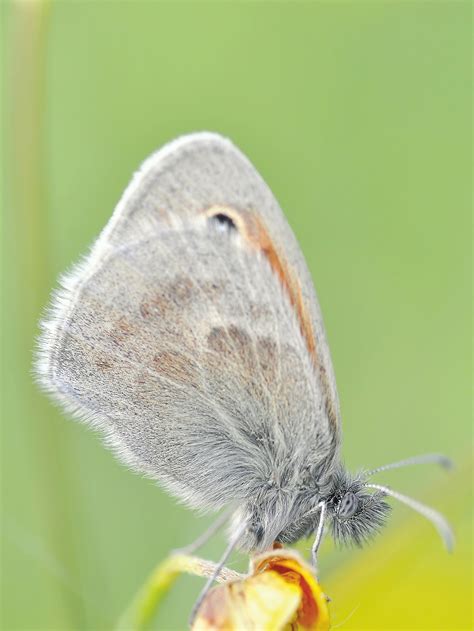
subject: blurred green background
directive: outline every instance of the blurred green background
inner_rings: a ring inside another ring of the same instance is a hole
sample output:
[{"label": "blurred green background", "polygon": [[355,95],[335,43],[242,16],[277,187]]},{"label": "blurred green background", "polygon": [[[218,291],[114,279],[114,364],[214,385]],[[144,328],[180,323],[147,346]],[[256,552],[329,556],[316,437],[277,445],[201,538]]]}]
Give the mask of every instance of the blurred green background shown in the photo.
[{"label": "blurred green background", "polygon": [[[454,555],[447,555],[429,522],[397,504],[388,528],[368,549],[339,551],[326,541],[322,553],[321,581],[330,598],[333,623],[344,629],[472,629],[471,595],[472,529],[470,294],[471,3],[465,2],[225,3],[97,2],[2,2],[3,82],[3,304],[2,451],[2,608],[2,629],[110,629],[156,563],[171,549],[191,541],[209,522],[180,507],[152,483],[122,468],[91,431],[65,418],[33,385],[30,370],[38,319],[59,274],[78,259],[101,230],[135,169],[148,154],[177,135],[196,130],[214,130],[229,136],[252,160],[276,194],[302,246],[319,292],[336,371],[344,421],[344,455],[349,467],[373,466],[415,454],[441,450],[454,458],[458,468],[450,475],[428,466],[381,475],[380,479],[437,507],[451,519],[459,541]],[[203,581],[185,576],[168,596],[155,622],[155,629],[184,629],[189,609]],[[216,559],[225,543],[219,536],[203,552]]]}]

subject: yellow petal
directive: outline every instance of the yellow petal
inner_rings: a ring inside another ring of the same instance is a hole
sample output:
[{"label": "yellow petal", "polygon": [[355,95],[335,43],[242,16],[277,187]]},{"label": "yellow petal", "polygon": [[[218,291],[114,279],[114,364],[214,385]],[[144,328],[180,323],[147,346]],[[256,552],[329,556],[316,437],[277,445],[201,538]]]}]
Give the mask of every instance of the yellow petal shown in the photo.
[{"label": "yellow petal", "polygon": [[212,590],[203,602],[193,626],[193,631],[325,631],[329,628],[329,617],[326,598],[311,569],[296,552],[284,550],[274,550],[270,552],[254,557],[249,576],[243,579],[229,582]]},{"label": "yellow petal", "polygon": [[287,581],[274,571],[267,571],[240,581],[230,582],[213,589],[206,598],[199,611],[193,627],[193,631],[282,631],[294,618],[301,603],[301,590],[298,586]]},{"label": "yellow petal", "polygon": [[311,567],[294,551],[280,549],[254,557],[253,564],[253,572],[277,572],[287,583],[298,586],[301,594],[299,607],[292,628],[301,631],[326,631],[330,627],[327,599],[315,577]]}]

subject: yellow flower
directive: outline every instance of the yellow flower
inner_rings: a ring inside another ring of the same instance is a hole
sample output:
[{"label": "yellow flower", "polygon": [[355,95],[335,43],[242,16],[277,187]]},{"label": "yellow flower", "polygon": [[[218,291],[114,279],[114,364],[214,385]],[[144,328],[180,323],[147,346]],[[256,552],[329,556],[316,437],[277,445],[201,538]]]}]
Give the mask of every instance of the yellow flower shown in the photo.
[{"label": "yellow flower", "polygon": [[[220,584],[208,593],[198,612],[191,631],[325,631],[329,629],[329,616],[326,598],[310,567],[295,551],[283,549],[275,544],[274,550],[253,557],[247,576],[224,567],[217,580]],[[159,564],[116,625],[117,631],[144,629],[152,619],[158,604],[179,575],[184,572],[204,577],[213,576],[216,567],[215,563],[184,554],[173,554]]]},{"label": "yellow flower", "polygon": [[193,631],[321,631],[329,629],[329,617],[326,598],[310,568],[296,552],[280,549],[256,556],[253,560],[248,577],[229,581],[211,590],[201,606],[193,626]]}]

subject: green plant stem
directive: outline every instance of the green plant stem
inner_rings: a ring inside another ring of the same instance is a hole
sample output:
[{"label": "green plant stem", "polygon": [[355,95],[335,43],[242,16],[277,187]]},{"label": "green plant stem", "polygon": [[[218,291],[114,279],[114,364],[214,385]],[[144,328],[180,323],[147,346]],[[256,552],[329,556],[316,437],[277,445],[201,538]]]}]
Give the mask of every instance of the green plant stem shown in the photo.
[{"label": "green plant stem", "polygon": [[[145,628],[155,613],[158,605],[175,581],[179,574],[187,573],[204,577],[208,577],[212,575],[217,564],[197,557],[179,554],[172,554],[166,559],[159,563],[137,594],[131,604],[123,614],[115,627],[116,631],[137,631]],[[241,579],[242,575],[224,567],[219,577],[218,582]]]}]

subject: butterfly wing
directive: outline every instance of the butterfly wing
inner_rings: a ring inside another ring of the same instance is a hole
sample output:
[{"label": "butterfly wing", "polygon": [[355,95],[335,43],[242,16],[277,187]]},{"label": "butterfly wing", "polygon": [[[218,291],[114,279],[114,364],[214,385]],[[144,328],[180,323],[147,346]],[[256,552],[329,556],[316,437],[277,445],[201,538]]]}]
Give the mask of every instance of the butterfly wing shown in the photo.
[{"label": "butterfly wing", "polygon": [[[191,506],[215,509],[232,500],[242,499],[275,475],[275,462],[301,451],[303,464],[314,466],[334,450],[339,428],[338,397],[318,305],[304,260],[293,235],[269,189],[246,158],[229,141],[212,134],[197,134],[177,140],[148,159],[125,193],[112,218],[88,256],[68,278],[54,303],[41,340],[38,369],[42,384],[68,409],[100,430],[111,447],[131,467],[157,480]],[[312,462],[304,463],[306,453]]]},{"label": "butterfly wing", "polygon": [[146,235],[151,231],[192,224],[202,212],[213,208],[216,213],[220,207],[232,209],[248,241],[252,243],[256,250],[264,253],[282,282],[299,317],[301,328],[320,378],[328,410],[336,432],[340,423],[340,413],[336,383],[320,309],[310,274],[296,239],[271,191],[249,160],[227,139],[212,133],[198,133],[182,137],[170,143],[154,154],[145,162],[128,187],[113,216],[100,238],[95,249],[100,257],[104,249],[117,247]]}]

